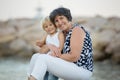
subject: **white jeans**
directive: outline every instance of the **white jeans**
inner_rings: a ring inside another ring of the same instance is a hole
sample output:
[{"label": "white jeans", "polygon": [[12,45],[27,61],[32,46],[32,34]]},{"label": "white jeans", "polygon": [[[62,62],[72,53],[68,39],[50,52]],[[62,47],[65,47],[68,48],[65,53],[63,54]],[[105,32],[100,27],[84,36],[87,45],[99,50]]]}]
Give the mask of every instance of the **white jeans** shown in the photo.
[{"label": "white jeans", "polygon": [[37,53],[33,55],[30,61],[30,63],[27,73],[27,74],[30,78],[30,76],[33,70],[35,63],[37,59],[40,54],[41,53]]},{"label": "white jeans", "polygon": [[[53,74],[59,77],[64,79],[65,80],[89,80],[92,75],[92,72],[89,71],[81,67],[79,67],[75,64],[71,62],[66,61],[59,58],[55,57],[45,54],[34,54],[32,57],[30,65],[31,69],[30,67],[28,74],[33,76],[34,77],[38,80],[43,80],[44,76],[46,72],[47,71],[48,71]],[[32,64],[32,60],[35,60],[34,64],[33,62]],[[37,56],[37,58],[34,57]]]}]

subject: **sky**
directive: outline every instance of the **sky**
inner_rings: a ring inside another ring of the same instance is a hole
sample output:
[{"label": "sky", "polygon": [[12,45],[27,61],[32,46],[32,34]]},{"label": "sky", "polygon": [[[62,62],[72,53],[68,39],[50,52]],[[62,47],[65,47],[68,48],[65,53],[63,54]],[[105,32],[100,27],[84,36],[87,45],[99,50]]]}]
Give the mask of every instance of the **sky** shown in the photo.
[{"label": "sky", "polygon": [[49,14],[50,12],[56,8],[59,8],[57,7],[62,6],[70,9],[73,16],[91,16],[100,15],[104,17],[107,17],[116,16],[120,17],[120,0],[0,0],[0,20],[5,20],[17,18],[33,18],[37,16],[38,14],[37,9],[38,7],[42,8],[42,13],[40,13],[44,16],[50,15]]}]

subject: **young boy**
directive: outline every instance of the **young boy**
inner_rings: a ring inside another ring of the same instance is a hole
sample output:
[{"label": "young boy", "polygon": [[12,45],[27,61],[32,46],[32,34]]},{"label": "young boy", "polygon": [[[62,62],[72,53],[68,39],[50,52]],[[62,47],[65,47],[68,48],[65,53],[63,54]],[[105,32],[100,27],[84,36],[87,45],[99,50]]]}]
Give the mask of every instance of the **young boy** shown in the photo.
[{"label": "young boy", "polygon": [[[57,32],[57,27],[50,21],[49,17],[47,17],[43,20],[42,25],[43,30],[46,30],[44,31],[48,34],[44,36],[41,40],[37,40],[36,43],[36,45],[40,47],[39,53],[44,54],[51,55],[52,56],[56,56],[61,54],[56,54],[52,52],[52,46],[48,45],[51,44],[52,44],[52,45],[57,47],[62,51],[64,44],[64,36],[62,32],[58,31]],[[44,80],[58,80],[58,77],[55,76],[48,72],[46,72],[46,74],[44,78]],[[36,62],[34,61],[36,60],[32,61],[34,60],[31,60],[31,64],[33,63],[34,64],[33,62]],[[31,65],[29,66],[33,66],[31,68],[31,70],[34,65]],[[37,60],[37,56],[39,56],[38,54],[36,57]],[[46,46],[48,47],[50,48],[46,48]],[[35,56],[34,58],[35,59]]]}]

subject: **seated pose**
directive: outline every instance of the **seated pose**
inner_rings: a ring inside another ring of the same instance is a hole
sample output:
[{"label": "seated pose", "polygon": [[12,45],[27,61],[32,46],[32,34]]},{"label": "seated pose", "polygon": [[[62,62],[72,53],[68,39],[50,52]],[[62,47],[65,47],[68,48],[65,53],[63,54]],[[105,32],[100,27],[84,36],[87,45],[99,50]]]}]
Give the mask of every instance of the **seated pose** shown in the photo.
[{"label": "seated pose", "polygon": [[[30,67],[28,73],[29,77],[30,76],[34,68],[35,60],[36,62],[37,58],[40,58],[38,56],[42,54],[47,54],[53,56],[59,56],[59,54],[56,54],[50,50],[52,47],[50,47],[50,44],[51,44],[59,48],[60,50],[61,51],[62,51],[64,43],[64,37],[63,33],[59,31],[58,33],[56,26],[50,21],[49,17],[46,17],[43,22],[42,25],[43,29],[47,32],[47,35],[45,36],[40,40],[36,42],[36,45],[40,47],[40,51],[39,52],[41,53],[37,53],[33,55],[31,60],[30,63]],[[48,72],[46,72],[46,74],[44,78],[44,80],[58,80],[58,77],[55,76]],[[49,45],[49,48],[46,48],[45,44],[46,46],[46,43],[48,47]]]},{"label": "seated pose", "polygon": [[30,80],[43,80],[44,76],[47,71],[58,77],[59,77],[65,80],[90,80],[91,76],[92,76],[93,68],[93,57],[92,42],[89,34],[82,26],[78,25],[73,25],[72,22],[72,17],[69,9],[62,7],[56,9],[51,12],[49,17],[53,24],[63,32],[65,37],[65,41],[63,50],[61,55],[61,50],[57,47],[53,45],[47,46],[50,47],[51,47],[51,51],[55,54],[59,54],[58,56],[54,56],[48,55],[43,54],[39,55],[39,57],[36,61],[34,65],[34,67],[31,73]]}]

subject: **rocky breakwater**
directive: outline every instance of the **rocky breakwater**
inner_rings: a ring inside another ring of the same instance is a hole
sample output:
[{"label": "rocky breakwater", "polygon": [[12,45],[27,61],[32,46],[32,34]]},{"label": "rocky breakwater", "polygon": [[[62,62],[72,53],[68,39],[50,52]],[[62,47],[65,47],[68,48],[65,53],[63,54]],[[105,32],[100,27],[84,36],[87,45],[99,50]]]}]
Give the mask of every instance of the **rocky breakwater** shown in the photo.
[{"label": "rocky breakwater", "polygon": [[[38,49],[35,45],[35,42],[36,40],[41,38],[41,37],[44,33],[41,27],[40,22],[40,21],[32,19],[16,19],[12,20],[9,20],[4,22],[0,21],[0,56],[16,56],[29,57],[34,53],[38,51]],[[105,18],[100,16],[95,16],[97,17],[75,17],[74,16],[73,21],[78,23],[82,25],[90,32],[92,39],[93,44],[94,58],[95,61],[100,61],[104,60],[109,59],[114,63],[120,63],[120,18],[116,17]]]},{"label": "rocky breakwater", "polygon": [[120,18],[116,17],[114,17],[104,18],[98,15],[98,16],[90,18],[76,18],[75,21],[76,21],[80,24],[84,25],[85,27],[90,33],[92,37],[93,43],[94,59],[96,61],[102,61],[106,59],[112,60],[110,61],[114,63],[119,63],[120,65]]},{"label": "rocky breakwater", "polygon": [[0,25],[0,57],[12,56],[25,57],[30,57],[33,53],[37,51],[37,49],[35,45],[35,41],[36,39],[40,39],[41,35],[44,33],[41,28],[40,23],[40,21],[32,19],[13,19],[15,20],[10,20],[2,22],[1,20]]}]

